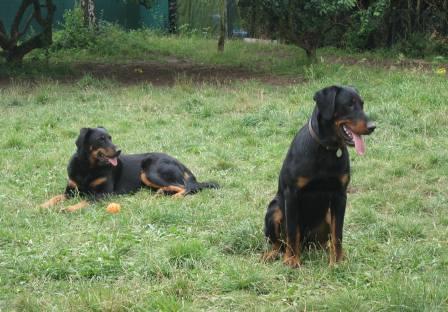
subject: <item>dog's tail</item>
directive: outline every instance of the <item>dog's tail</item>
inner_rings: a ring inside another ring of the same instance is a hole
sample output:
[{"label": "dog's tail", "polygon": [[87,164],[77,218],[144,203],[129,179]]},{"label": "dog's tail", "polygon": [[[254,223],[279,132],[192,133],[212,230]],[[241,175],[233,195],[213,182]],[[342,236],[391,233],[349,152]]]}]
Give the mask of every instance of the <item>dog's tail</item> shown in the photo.
[{"label": "dog's tail", "polygon": [[186,194],[194,194],[204,189],[219,189],[220,185],[218,183],[214,182],[197,182],[195,178],[193,177],[189,177],[191,178],[186,181]]}]

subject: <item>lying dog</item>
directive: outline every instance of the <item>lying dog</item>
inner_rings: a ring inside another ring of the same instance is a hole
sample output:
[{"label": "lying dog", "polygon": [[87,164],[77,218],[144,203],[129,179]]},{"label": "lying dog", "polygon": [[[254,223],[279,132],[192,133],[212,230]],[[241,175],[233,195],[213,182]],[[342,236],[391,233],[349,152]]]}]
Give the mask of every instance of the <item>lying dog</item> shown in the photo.
[{"label": "lying dog", "polygon": [[365,146],[361,135],[367,135],[373,132],[376,126],[368,120],[363,110],[363,101],[356,90],[350,87],[332,86],[318,91],[313,98],[317,104],[309,121],[298,133],[292,142],[279,175],[278,192],[269,205],[265,217],[265,234],[272,245],[272,250],[263,255],[264,260],[274,260],[284,249],[284,264],[297,268],[300,264],[300,253],[303,246],[310,242],[326,244],[330,236],[330,265],[342,259],[343,224],[346,205],[347,189],[350,179],[350,167],[347,146],[354,146],[356,151],[360,155],[365,154]]},{"label": "lying dog", "polygon": [[[99,200],[108,195],[117,194],[126,194],[134,192],[145,186],[155,190],[159,193],[172,194],[176,197],[180,197],[197,192],[205,188],[219,188],[215,182],[199,183],[191,171],[176,159],[166,154],[160,153],[152,153],[123,155],[112,142],[111,137],[104,128],[82,128],[76,142],[77,150],[70,160],[68,167],[68,182],[64,194],[55,196],[41,206],[47,208],[78,194],[87,197],[92,200]],[[89,202],[85,200],[77,204],[69,207],[64,210],[71,212],[84,208]]]}]

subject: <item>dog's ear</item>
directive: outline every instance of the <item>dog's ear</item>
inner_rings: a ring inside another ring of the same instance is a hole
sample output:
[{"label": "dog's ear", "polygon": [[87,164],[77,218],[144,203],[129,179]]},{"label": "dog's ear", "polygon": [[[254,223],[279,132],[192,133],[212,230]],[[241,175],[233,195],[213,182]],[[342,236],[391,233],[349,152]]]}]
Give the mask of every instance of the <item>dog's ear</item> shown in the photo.
[{"label": "dog's ear", "polygon": [[92,130],[91,128],[81,128],[80,131],[80,133],[76,141],[76,145],[78,149],[78,151],[82,151],[85,143]]},{"label": "dog's ear", "polygon": [[333,116],[335,109],[335,101],[336,95],[338,91],[340,88],[337,86],[330,86],[332,87],[327,87],[315,93],[315,94],[313,98],[315,101],[317,105],[319,111],[323,117],[323,118],[327,120],[331,120]]},{"label": "dog's ear", "polygon": [[357,88],[351,85],[350,85],[347,87],[355,91],[355,93],[359,94],[359,92]]}]

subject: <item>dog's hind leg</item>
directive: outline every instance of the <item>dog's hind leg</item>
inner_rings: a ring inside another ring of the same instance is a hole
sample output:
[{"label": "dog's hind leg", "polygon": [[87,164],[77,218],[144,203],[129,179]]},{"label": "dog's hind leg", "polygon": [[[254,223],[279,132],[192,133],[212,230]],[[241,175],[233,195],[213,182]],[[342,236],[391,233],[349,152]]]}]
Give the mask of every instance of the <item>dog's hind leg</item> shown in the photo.
[{"label": "dog's hind leg", "polygon": [[152,189],[157,190],[157,193],[167,194],[173,194],[174,197],[182,197],[186,194],[186,190],[185,186],[181,185],[171,185],[162,180],[156,173],[142,171],[140,177],[142,183]]},{"label": "dog's hind leg", "polygon": [[265,217],[265,235],[268,239],[272,245],[272,249],[264,253],[262,257],[263,261],[270,261],[275,260],[278,256],[280,252],[282,246],[281,239],[281,227],[283,220],[283,213],[280,204],[279,196],[277,195],[270,203],[267,210]]},{"label": "dog's hind leg", "polygon": [[302,235],[298,220],[298,210],[295,205],[299,205],[298,195],[295,191],[287,190],[285,193],[286,197],[285,204],[286,238],[286,248],[284,256],[283,263],[293,268],[296,268],[300,266],[300,258]]},{"label": "dog's hind leg", "polygon": [[346,202],[347,198],[345,193],[343,193],[334,195],[332,199],[330,208],[331,214],[331,222],[330,227],[331,231],[330,258],[330,265],[333,265],[337,262],[341,261],[343,257],[342,241],[343,237],[343,224],[346,206]]}]

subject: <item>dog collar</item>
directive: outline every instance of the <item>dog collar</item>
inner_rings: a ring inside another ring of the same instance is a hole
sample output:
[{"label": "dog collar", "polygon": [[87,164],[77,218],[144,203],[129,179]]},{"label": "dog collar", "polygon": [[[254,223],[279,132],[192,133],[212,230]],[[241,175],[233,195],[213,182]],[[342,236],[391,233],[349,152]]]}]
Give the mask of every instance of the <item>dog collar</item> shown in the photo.
[{"label": "dog collar", "polygon": [[320,138],[318,136],[312,127],[311,123],[311,119],[310,119],[308,124],[308,128],[311,136],[316,142],[327,150],[336,150],[336,155],[337,157],[341,157],[342,155],[342,147],[339,145],[335,146],[324,144]]}]

